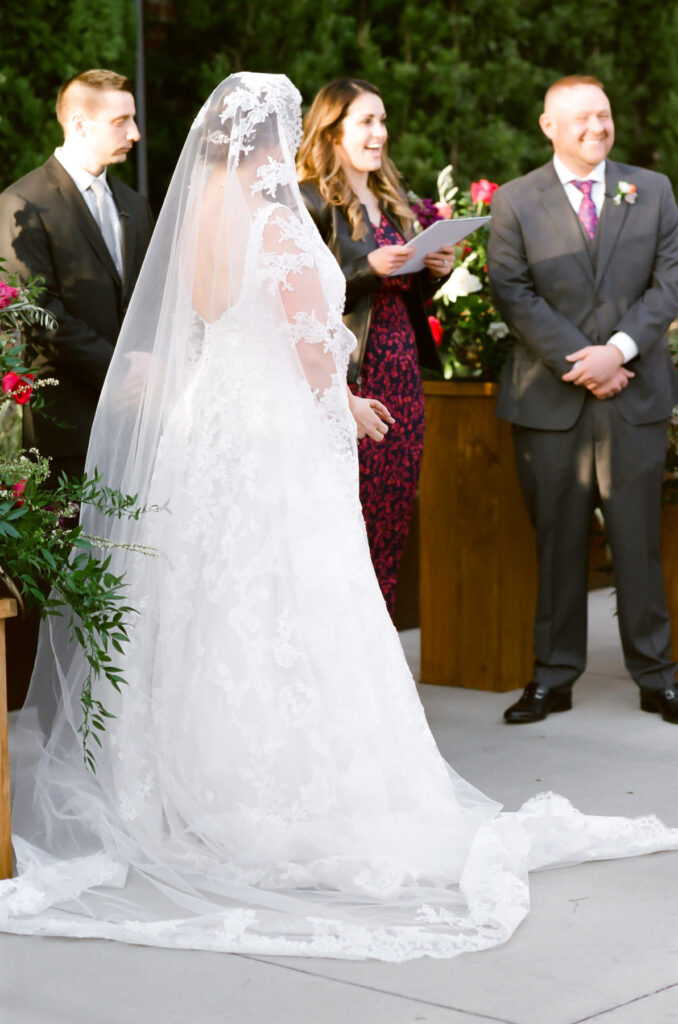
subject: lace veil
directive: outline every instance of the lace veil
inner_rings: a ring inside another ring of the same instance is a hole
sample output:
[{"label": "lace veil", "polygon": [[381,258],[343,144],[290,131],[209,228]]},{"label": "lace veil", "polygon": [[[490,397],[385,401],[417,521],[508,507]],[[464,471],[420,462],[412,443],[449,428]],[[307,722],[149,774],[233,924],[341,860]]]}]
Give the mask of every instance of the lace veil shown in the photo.
[{"label": "lace veil", "polygon": [[[100,401],[88,454],[88,468],[98,467],[104,479],[145,500],[159,441],[167,419],[181,400],[209,328],[240,301],[251,302],[250,315],[255,320],[263,300],[279,330],[292,340],[312,386],[324,391],[337,367],[331,352],[308,351],[309,344],[341,333],[342,285],[317,245],[316,234],[298,191],[293,160],[301,138],[300,94],[285,76],[242,73],[229,76],[209,97],[195,119],[182,150],[121,332]],[[245,271],[248,258],[255,276],[247,279]],[[319,286],[321,271],[325,279],[325,291]]]}]

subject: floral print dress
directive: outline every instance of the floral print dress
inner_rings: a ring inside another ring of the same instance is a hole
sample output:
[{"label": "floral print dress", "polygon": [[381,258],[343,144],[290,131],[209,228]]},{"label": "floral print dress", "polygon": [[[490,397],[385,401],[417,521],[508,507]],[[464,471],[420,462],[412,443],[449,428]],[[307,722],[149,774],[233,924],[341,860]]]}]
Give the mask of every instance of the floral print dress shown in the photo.
[{"label": "floral print dress", "polygon": [[[393,614],[398,571],[416,496],[424,439],[424,400],[415,333],[409,317],[405,297],[415,286],[411,274],[381,279],[375,297],[366,350],[358,385],[352,389],[364,397],[375,397],[385,404],[395,420],[382,443],[365,438],[359,444],[360,495],[373,564],[389,611]],[[373,229],[378,247],[404,243],[404,238],[383,215],[380,225]]]}]

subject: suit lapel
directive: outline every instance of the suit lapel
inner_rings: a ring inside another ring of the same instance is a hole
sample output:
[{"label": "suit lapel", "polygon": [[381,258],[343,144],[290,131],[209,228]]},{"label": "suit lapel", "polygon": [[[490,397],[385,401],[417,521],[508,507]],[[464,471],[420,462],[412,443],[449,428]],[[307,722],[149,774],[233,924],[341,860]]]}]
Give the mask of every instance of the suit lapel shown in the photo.
[{"label": "suit lapel", "polygon": [[593,280],[594,274],[593,262],[576,214],[569,201],[562,185],[551,162],[542,168],[543,173],[538,183],[541,204],[549,217],[557,234],[564,240],[566,249],[577,259],[585,273]]},{"label": "suit lapel", "polygon": [[89,209],[78,188],[56,158],[52,155],[47,162],[47,169],[56,193],[64,208],[79,227],[96,254],[116,282],[120,284],[120,277],[99,229]]},{"label": "suit lapel", "polygon": [[628,212],[628,204],[622,202],[616,205],[613,201],[621,176],[619,165],[609,160],[606,163],[605,186],[605,201],[599,227],[599,236],[596,276],[596,286],[601,281],[610,259]]}]

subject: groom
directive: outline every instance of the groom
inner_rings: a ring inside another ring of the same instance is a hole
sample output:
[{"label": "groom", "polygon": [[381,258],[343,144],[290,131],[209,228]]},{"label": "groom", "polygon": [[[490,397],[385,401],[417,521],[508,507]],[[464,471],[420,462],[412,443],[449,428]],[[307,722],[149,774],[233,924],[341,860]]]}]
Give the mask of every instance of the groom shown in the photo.
[{"label": "groom", "polygon": [[536,533],[539,567],[539,590],[534,632],[534,676],[520,699],[503,715],[508,723],[538,722],[551,712],[570,710],[572,685],[586,667],[587,557],[592,510],[598,502],[602,508],[614,565],[619,625],[626,667],[640,688],[640,708],[678,724],[678,700],[660,558],[660,505],[668,416],[678,400],[678,384],[664,334],[678,311],[678,211],[667,177],[606,159],[615,138],[610,106],[601,83],[591,77],[572,76],[557,81],[547,92],[540,127],[555,149],[553,161],[497,190],[493,198],[488,264],[495,302],[516,337],[501,383],[497,414],[513,424],[515,456],[520,483]]}]

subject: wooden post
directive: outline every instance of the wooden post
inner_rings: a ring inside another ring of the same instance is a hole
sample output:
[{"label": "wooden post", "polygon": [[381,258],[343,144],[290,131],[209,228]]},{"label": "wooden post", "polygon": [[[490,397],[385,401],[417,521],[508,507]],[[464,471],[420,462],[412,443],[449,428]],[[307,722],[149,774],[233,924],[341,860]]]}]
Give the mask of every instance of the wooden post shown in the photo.
[{"label": "wooden post", "polygon": [[7,707],[5,629],[5,619],[13,617],[17,614],[16,600],[4,598],[0,600],[0,879],[11,878],[12,868],[9,757]]},{"label": "wooden post", "polygon": [[536,604],[537,570],[534,534],[526,512],[515,469],[510,425],[495,418],[497,384],[470,381],[424,382],[426,401],[426,435],[420,489],[420,570],[421,678],[423,682],[504,692],[522,687],[531,680],[533,621]]}]

